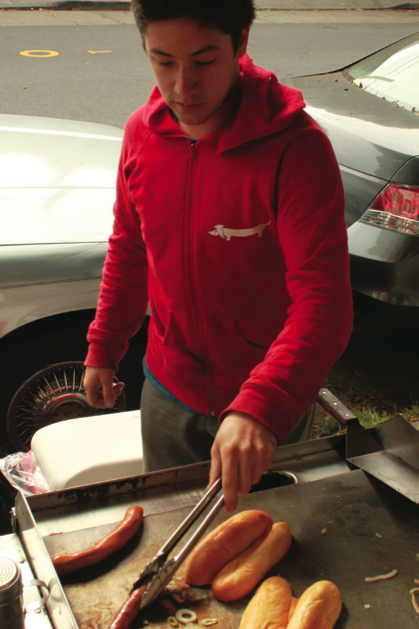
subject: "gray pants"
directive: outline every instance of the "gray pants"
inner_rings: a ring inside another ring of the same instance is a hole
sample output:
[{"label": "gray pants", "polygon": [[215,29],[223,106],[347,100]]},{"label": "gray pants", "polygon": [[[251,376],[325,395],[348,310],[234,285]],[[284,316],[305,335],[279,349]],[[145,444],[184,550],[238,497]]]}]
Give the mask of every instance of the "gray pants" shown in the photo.
[{"label": "gray pants", "polygon": [[[187,411],[158,389],[146,379],[143,388],[141,402],[141,414],[144,472],[148,472],[171,468],[211,460],[211,448],[218,429],[218,418]],[[310,439],[315,417],[315,404],[299,420],[289,435],[278,443],[278,446]]]}]

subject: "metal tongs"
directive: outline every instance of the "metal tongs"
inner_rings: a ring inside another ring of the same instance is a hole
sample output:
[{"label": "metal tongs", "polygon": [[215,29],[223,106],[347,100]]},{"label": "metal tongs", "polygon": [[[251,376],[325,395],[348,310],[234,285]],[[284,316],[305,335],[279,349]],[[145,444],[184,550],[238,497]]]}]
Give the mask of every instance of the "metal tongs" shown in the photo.
[{"label": "metal tongs", "polygon": [[135,590],[145,586],[148,581],[148,586],[143,595],[139,609],[143,609],[155,601],[165,586],[195,546],[223,506],[224,502],[224,495],[219,496],[211,510],[187,542],[175,557],[168,559],[169,554],[180,540],[190,528],[213,499],[221,488],[221,478],[219,478],[209,489],[191,512],[143,570],[131,588],[130,594]]}]

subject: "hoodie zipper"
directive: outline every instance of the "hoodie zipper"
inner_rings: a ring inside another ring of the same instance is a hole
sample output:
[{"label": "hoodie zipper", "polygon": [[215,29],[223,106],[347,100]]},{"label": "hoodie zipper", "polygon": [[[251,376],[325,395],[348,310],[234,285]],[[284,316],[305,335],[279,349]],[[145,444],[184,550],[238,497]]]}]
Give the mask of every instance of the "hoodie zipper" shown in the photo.
[{"label": "hoodie zipper", "polygon": [[194,260],[194,251],[193,247],[194,243],[192,222],[193,212],[193,201],[194,177],[196,154],[196,150],[195,143],[190,142],[191,150],[189,166],[186,205],[185,220],[185,268],[187,280],[189,297],[191,306],[193,313],[192,331],[193,337],[193,345],[199,355],[199,344],[198,340],[199,336],[198,329],[199,324],[198,309],[196,303],[194,287],[195,283],[193,270]]},{"label": "hoodie zipper", "polygon": [[[202,323],[197,302],[197,297],[196,284],[194,274],[194,263],[196,239],[194,234],[193,205],[193,196],[195,180],[195,172],[197,156],[197,146],[195,142],[190,142],[191,154],[188,177],[187,198],[185,218],[185,261],[186,273],[188,280],[188,290],[193,316],[192,329],[193,327],[193,342],[198,355],[205,356],[205,347],[202,341]],[[209,410],[214,408],[213,382],[212,369],[206,360],[207,378],[207,383],[209,386],[209,393],[207,401]],[[208,414],[213,415],[215,411],[211,410]]]}]

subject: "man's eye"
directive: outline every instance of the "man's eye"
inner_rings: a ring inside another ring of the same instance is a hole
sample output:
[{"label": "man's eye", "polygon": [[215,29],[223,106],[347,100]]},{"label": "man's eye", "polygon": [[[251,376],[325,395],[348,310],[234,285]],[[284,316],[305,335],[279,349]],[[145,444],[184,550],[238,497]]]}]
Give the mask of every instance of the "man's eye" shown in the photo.
[{"label": "man's eye", "polygon": [[199,60],[195,63],[199,66],[204,66],[212,64],[216,60],[205,61],[201,61]]},{"label": "man's eye", "polygon": [[159,65],[168,67],[169,66],[173,66],[173,62],[169,61],[165,62],[159,61],[157,59],[157,61]]}]

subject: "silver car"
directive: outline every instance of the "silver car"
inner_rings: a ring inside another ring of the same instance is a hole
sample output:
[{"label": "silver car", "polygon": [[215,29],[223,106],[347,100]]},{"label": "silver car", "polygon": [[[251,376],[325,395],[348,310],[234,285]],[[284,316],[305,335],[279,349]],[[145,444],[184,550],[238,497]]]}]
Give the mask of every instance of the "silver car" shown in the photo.
[{"label": "silver car", "polygon": [[286,82],[302,91],[308,112],[323,128],[329,137],[339,163],[345,192],[351,274],[355,312],[375,332],[417,335],[419,320],[419,33],[415,33],[341,70],[325,74],[287,79]]},{"label": "silver car", "polygon": [[[83,389],[83,361],[87,348],[86,335],[88,326],[94,316],[108,238],[112,229],[116,174],[123,132],[116,128],[97,124],[0,114],[0,212],[2,229],[0,235],[0,438],[7,440],[17,449],[28,449],[33,432],[44,426],[65,419],[95,414],[101,411],[89,407]],[[142,376],[141,362],[146,342],[146,323],[121,364],[120,379],[126,382],[126,395],[119,398],[117,410],[138,408]]]}]

